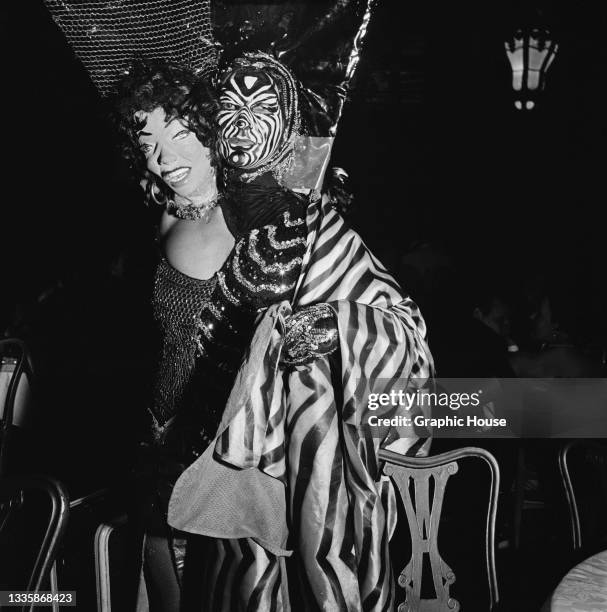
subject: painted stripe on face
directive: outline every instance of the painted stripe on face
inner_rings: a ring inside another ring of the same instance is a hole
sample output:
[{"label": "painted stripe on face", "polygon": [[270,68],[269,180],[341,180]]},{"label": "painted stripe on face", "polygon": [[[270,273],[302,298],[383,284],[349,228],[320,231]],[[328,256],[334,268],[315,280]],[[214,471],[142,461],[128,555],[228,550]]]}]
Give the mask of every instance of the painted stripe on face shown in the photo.
[{"label": "painted stripe on face", "polygon": [[278,89],[272,76],[262,73],[258,76],[248,74],[242,75],[237,72],[229,78],[220,95],[220,110],[217,117],[219,128],[219,146],[222,157],[232,165],[244,169],[255,169],[267,163],[279,149],[285,128],[285,121],[279,105]]}]

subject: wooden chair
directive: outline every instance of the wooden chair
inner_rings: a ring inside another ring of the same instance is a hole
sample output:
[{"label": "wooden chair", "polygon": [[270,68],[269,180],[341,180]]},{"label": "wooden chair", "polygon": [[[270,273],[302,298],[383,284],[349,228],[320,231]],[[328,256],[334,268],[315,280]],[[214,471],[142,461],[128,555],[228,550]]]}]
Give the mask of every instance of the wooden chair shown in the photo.
[{"label": "wooden chair", "polygon": [[[392,478],[399,492],[406,513],[411,540],[411,558],[398,578],[398,584],[406,590],[406,600],[397,607],[398,612],[454,612],[460,609],[460,604],[450,592],[455,582],[458,569],[449,567],[443,558],[439,549],[439,529],[445,493],[449,479],[457,474],[462,460],[473,459],[477,465],[481,463],[489,484],[488,496],[482,503],[486,517],[484,525],[484,560],[482,564],[486,570],[488,600],[483,606],[484,610],[494,610],[499,600],[495,560],[494,540],[499,484],[499,469],[495,458],[486,449],[467,447],[428,457],[409,457],[383,450],[379,454],[379,459],[386,462],[383,469],[384,473]],[[435,597],[425,599],[422,594],[423,567],[429,561]],[[477,609],[463,600],[462,605],[464,610]],[[460,503],[465,504],[466,500],[463,496]],[[480,583],[481,577],[477,576],[476,581]],[[455,529],[463,529],[458,524]]]},{"label": "wooden chair", "polygon": [[576,440],[566,443],[560,450],[558,461],[568,507],[573,550],[575,552],[583,552],[583,557],[603,549],[607,546],[607,529],[605,525],[605,513],[607,509],[607,447],[591,440]]},{"label": "wooden chair", "polygon": [[[40,495],[48,499],[50,507],[48,519],[43,522],[46,527],[30,573],[21,585],[11,585],[16,590],[39,591],[46,585],[61,541],[67,525],[69,510],[68,496],[63,485],[54,479],[40,476],[24,476],[24,477],[0,479],[0,535],[10,535],[25,539],[29,536],[31,511],[40,507]],[[28,515],[25,521],[19,521],[21,515]],[[9,547],[3,548],[2,553],[6,555]],[[24,610],[29,608],[25,605]]]}]

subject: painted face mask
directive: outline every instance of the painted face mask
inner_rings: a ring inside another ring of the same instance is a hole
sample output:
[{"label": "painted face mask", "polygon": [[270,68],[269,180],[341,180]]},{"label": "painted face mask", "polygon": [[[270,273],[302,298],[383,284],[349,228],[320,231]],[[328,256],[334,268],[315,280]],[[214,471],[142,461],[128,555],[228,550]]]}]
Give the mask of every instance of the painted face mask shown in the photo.
[{"label": "painted face mask", "polygon": [[220,154],[231,167],[256,175],[271,170],[276,170],[289,156],[298,127],[296,87],[294,79],[284,66],[269,56],[255,52],[235,61],[231,68],[223,77],[220,95],[220,108],[218,115]]}]

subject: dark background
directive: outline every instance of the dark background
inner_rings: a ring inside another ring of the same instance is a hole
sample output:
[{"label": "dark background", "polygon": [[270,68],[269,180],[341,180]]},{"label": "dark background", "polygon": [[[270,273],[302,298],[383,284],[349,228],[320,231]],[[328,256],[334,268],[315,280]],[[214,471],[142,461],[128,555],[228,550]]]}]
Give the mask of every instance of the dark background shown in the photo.
[{"label": "dark background", "polygon": [[[605,132],[605,32],[607,9],[600,3],[543,3],[542,19],[551,27],[561,47],[548,75],[546,89],[533,112],[520,112],[513,108],[509,67],[502,42],[510,29],[525,18],[514,2],[425,4],[377,1],[355,82],[340,125],[332,162],[349,172],[355,197],[351,221],[379,256],[391,269],[397,269],[402,255],[418,240],[441,240],[456,257],[464,258],[463,275],[490,274],[512,282],[535,269],[554,274],[597,315],[602,312],[602,225],[600,221]],[[112,132],[93,86],[40,2],[31,2],[4,16],[8,40],[4,80],[5,196],[2,225],[8,300],[3,300],[3,319],[10,318],[13,303],[34,298],[58,280],[84,275],[95,279],[121,251],[137,258],[149,243],[149,230],[136,188],[113,149]]]},{"label": "dark background", "polygon": [[[607,6],[600,3],[543,3],[541,16],[559,42],[560,48],[547,76],[547,85],[533,112],[516,111],[513,104],[510,69],[504,49],[505,36],[526,18],[515,2],[424,3],[377,1],[355,80],[339,128],[331,164],[347,169],[355,197],[349,219],[372,249],[426,308],[431,308],[409,283],[402,259],[422,242],[437,244],[453,263],[450,291],[441,297],[445,309],[462,301],[474,285],[489,278],[510,291],[536,275],[550,278],[565,297],[572,317],[582,321],[598,344],[605,346],[602,203],[604,198],[605,87]],[[61,378],[73,409],[65,435],[77,430],[78,423],[100,423],[98,446],[105,448],[104,428],[124,416],[124,405],[134,415],[145,402],[137,388],[153,360],[149,305],[154,256],[153,228],[139,192],[116,151],[112,129],[96,91],[41,2],[30,1],[4,13],[3,123],[2,288],[0,319],[3,328],[16,323],[28,330],[35,350],[46,359],[48,376]],[[96,397],[91,409],[91,379]],[[127,443],[130,428],[120,434]],[[75,381],[88,380],[81,388]]]},{"label": "dark background", "polygon": [[[607,7],[606,3],[542,2],[541,13],[560,45],[548,75],[546,88],[532,112],[519,112],[513,106],[510,69],[504,49],[504,38],[527,18],[516,3],[503,1],[428,2],[381,0],[377,1],[353,86],[339,128],[331,164],[347,169],[355,198],[348,218],[371,248],[421,304],[429,325],[430,348],[438,345],[432,314],[439,308],[456,310],[478,286],[488,281],[514,295],[539,276],[557,289],[568,316],[599,346],[606,347],[606,296],[603,269],[605,174],[607,47]],[[2,10],[2,168],[0,327],[17,330],[27,338],[36,359],[41,433],[29,458],[37,470],[54,473],[68,484],[71,495],[120,480],[146,407],[155,352],[149,303],[155,254],[153,225],[138,188],[116,152],[113,132],[98,94],[41,2],[33,0]],[[420,292],[419,284],[405,262],[424,243],[448,263],[444,288],[434,299]],[[536,593],[538,603],[554,585],[555,572]],[[521,566],[521,576],[536,577],[535,567]]]}]

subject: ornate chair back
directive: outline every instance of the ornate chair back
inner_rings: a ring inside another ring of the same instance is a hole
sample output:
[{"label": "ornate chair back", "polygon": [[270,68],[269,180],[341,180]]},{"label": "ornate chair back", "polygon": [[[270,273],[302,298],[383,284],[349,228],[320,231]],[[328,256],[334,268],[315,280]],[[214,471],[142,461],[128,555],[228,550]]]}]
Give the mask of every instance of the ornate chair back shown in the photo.
[{"label": "ornate chair back", "polygon": [[[492,610],[499,600],[494,549],[494,540],[499,484],[499,469],[495,458],[485,449],[467,447],[428,457],[409,457],[383,450],[379,454],[380,460],[386,461],[383,471],[393,480],[400,495],[406,514],[411,541],[411,557],[398,578],[398,584],[406,590],[405,601],[399,604],[397,612],[455,612],[460,609],[460,603],[454,595],[458,595],[456,581],[458,575],[471,571],[463,566],[469,561],[465,557],[458,567],[451,568],[444,559],[439,548],[439,528],[446,519],[443,514],[446,489],[450,479],[458,473],[463,459],[474,459],[476,464],[482,464],[488,483],[488,496],[481,501],[482,507],[481,511],[486,519],[484,523],[484,541],[478,550],[484,550],[484,562],[480,562],[486,573],[488,601],[483,604],[483,609]],[[465,514],[466,508],[461,508],[451,519],[451,532],[459,532],[464,535],[464,544],[467,532],[464,525],[458,523]],[[469,585],[475,599],[480,596],[482,579],[477,573]],[[463,496],[451,496],[452,505],[466,505],[467,499]],[[425,575],[431,575],[433,589],[422,587]],[[462,600],[463,609],[477,609],[467,600]],[[452,559],[457,555],[453,550],[447,550],[446,558]],[[425,598],[429,591],[433,596]]]},{"label": "ornate chair back", "polygon": [[584,555],[607,548],[607,529],[604,524],[607,511],[607,446],[591,440],[575,440],[567,443],[561,448],[559,455],[559,468],[564,487],[568,507],[573,548],[574,552],[584,550]]}]

